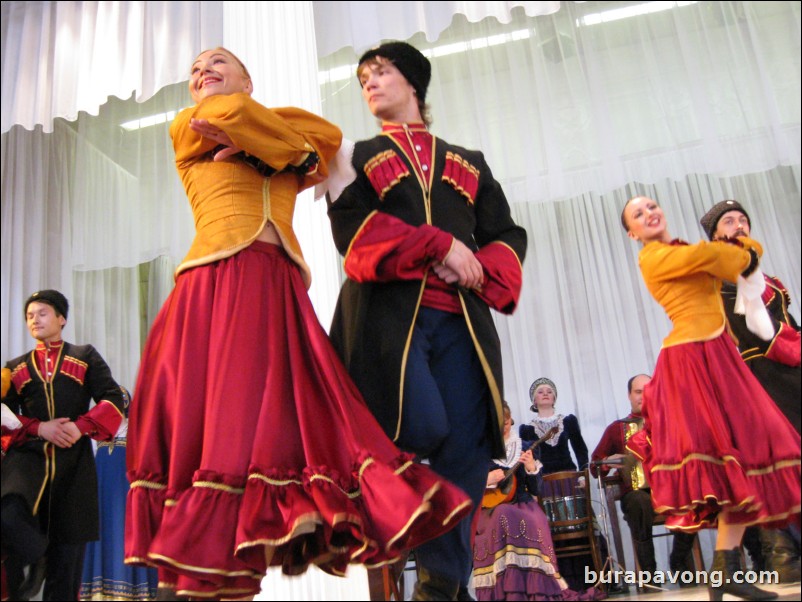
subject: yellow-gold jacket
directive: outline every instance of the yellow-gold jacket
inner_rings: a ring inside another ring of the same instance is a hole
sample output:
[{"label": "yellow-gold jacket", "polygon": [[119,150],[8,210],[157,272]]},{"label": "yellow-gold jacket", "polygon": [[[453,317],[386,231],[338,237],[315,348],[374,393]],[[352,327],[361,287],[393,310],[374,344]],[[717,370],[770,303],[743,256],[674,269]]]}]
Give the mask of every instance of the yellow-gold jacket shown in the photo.
[{"label": "yellow-gold jacket", "polygon": [[[170,128],[176,156],[176,165],[189,199],[195,222],[196,234],[188,254],[176,270],[176,277],[184,270],[232,256],[253,242],[269,220],[275,227],[285,250],[301,270],[307,289],[311,283],[311,275],[292,227],[296,196],[301,191],[323,180],[328,175],[327,164],[339,147],[342,135],[337,127],[316,115],[294,107],[268,109],[244,93],[212,96],[178,114]],[[219,162],[213,161],[214,140],[201,136],[189,127],[190,119],[203,119],[225,132],[237,147],[279,172],[269,177],[235,156]],[[303,164],[312,152],[319,158],[305,174],[281,173],[286,168]]]},{"label": "yellow-gold jacket", "polygon": [[726,318],[720,294],[722,280],[733,282],[751,262],[750,247],[762,256],[762,246],[750,238],[738,238],[744,247],[725,242],[700,242],[695,244],[652,242],[645,245],[639,255],[639,263],[645,284],[652,295],[665,310],[673,325],[673,329],[663,342],[664,347],[690,342],[711,340],[723,332],[726,322]]}]

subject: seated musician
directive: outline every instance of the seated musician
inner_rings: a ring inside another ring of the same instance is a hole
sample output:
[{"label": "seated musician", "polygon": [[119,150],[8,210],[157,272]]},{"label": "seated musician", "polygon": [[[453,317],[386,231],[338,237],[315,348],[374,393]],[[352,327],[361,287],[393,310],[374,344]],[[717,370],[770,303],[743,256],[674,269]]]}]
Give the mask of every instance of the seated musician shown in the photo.
[{"label": "seated musician", "polygon": [[473,586],[478,600],[533,600],[594,599],[599,593],[593,588],[580,594],[569,589],[558,570],[548,521],[536,498],[541,481],[542,464],[536,458],[537,450],[522,451],[522,440],[510,432],[514,423],[509,406],[504,403],[504,432],[506,457],[498,459],[490,466],[485,497],[479,514],[473,552],[474,556]]},{"label": "seated musician", "polygon": [[[641,412],[644,386],[652,379],[648,374],[638,374],[628,380],[628,395],[632,411],[626,418],[613,422],[606,428],[600,441],[592,455],[591,472],[598,477],[599,470],[594,462],[608,460],[616,462],[621,478],[621,496],[619,500],[624,517],[637,544],[637,558],[641,571],[655,572],[656,564],[652,532],[655,516],[651,499],[651,492],[645,477],[642,465],[627,451],[625,446],[628,439],[642,428],[643,420]],[[674,571],[691,570],[690,557],[695,535],[674,531],[673,546],[670,558],[670,569]],[[602,465],[601,473],[606,476],[613,466]]]}]

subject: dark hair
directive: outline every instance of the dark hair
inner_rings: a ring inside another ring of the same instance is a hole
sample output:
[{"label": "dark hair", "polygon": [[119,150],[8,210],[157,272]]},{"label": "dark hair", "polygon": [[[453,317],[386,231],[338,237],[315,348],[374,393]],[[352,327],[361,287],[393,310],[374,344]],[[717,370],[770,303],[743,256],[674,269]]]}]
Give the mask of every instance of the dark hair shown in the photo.
[{"label": "dark hair", "polygon": [[[358,62],[358,70],[365,62],[378,56],[388,60],[396,67],[415,90],[418,97],[424,101],[431,78],[431,64],[421,51],[406,42],[398,41],[390,41],[373,48],[363,53]],[[359,77],[359,70],[356,76]]]},{"label": "dark hair", "polygon": [[418,107],[422,120],[427,127],[431,126],[433,122],[430,111],[430,105],[426,103],[422,99],[418,98]]},{"label": "dark hair", "polygon": [[635,379],[640,376],[645,376],[649,378],[651,378],[651,376],[647,374],[643,373],[638,373],[631,377],[627,382],[628,394],[632,392],[632,384]]},{"label": "dark hair", "polygon": [[[626,232],[630,232],[630,228],[627,222],[625,214],[626,209],[629,204],[634,200],[638,198],[648,198],[641,194],[638,194],[628,199],[622,209],[620,218],[622,225]],[[655,199],[650,199],[659,207],[659,203]]]}]

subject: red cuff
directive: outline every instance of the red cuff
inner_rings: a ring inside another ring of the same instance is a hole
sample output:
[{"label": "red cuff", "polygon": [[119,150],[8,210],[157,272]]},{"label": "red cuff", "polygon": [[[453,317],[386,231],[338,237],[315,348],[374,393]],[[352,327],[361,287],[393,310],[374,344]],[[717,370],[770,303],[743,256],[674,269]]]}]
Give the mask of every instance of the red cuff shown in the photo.
[{"label": "red cuff", "polygon": [[14,446],[21,444],[30,439],[34,439],[38,437],[38,429],[41,422],[37,419],[18,415],[17,417],[21,423],[20,427],[16,429],[10,429],[4,426],[2,428],[2,449],[4,453]]},{"label": "red cuff", "polygon": [[28,437],[35,438],[39,437],[38,432],[41,421],[35,418],[31,418],[22,416],[16,416],[23,424],[18,431],[23,431]]},{"label": "red cuff", "polygon": [[75,424],[83,435],[88,436],[99,441],[104,441],[111,440],[117,432],[122,421],[122,415],[115,405],[108,401],[102,400],[87,413],[75,420]]},{"label": "red cuff", "polygon": [[522,283],[522,268],[517,256],[511,248],[502,243],[490,243],[475,253],[476,257],[483,266],[486,278],[481,291],[477,293],[489,306],[503,313],[510,314],[516,309],[519,300]]},{"label": "red cuff", "polygon": [[765,355],[770,360],[790,366],[795,367],[800,366],[800,356],[802,352],[800,345],[800,333],[785,323],[781,323],[778,331]]},{"label": "red cuff", "polygon": [[409,280],[422,279],[433,261],[442,261],[450,251],[453,241],[453,235],[430,225],[413,226],[391,215],[380,212],[376,212],[368,218],[354,238],[346,255],[344,267],[348,277],[358,282],[383,282],[395,280]]}]

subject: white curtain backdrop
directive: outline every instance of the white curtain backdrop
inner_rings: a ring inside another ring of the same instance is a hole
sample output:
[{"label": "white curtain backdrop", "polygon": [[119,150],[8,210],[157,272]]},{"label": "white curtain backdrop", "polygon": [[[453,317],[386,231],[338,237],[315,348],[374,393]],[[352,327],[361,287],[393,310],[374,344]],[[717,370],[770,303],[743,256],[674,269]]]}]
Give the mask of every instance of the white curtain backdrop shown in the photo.
[{"label": "white curtain backdrop", "polygon": [[435,41],[450,24],[454,15],[464,15],[472,24],[490,16],[503,23],[510,23],[512,7],[521,7],[528,16],[550,14],[559,10],[561,2],[555,1],[506,2],[502,1],[469,1],[451,0],[432,2],[405,2],[389,1],[367,2],[356,0],[352,1],[318,1],[313,3],[315,7],[315,26],[318,51],[320,56],[326,56],[343,48],[350,47],[360,51],[376,45],[379,40],[405,40],[422,31],[428,41]]},{"label": "white curtain backdrop", "polygon": [[[33,345],[23,321],[23,301],[34,289],[60,288],[73,303],[65,339],[97,346],[122,384],[133,387],[143,335],[172,286],[172,270],[189,246],[195,228],[176,172],[167,128],[173,114],[190,103],[186,87],[188,66],[200,50],[224,44],[241,56],[255,77],[255,97],[269,106],[295,104],[322,113],[354,141],[372,136],[379,130],[363,103],[354,73],[358,55],[383,39],[408,39],[433,59],[433,77],[428,97],[434,117],[434,133],[456,144],[482,149],[511,201],[514,217],[529,233],[523,295],[516,315],[497,319],[504,355],[505,392],[518,423],[530,420],[527,390],[534,377],[549,376],[559,388],[558,409],[578,415],[588,445],[593,449],[607,423],[627,412],[625,382],[632,373],[651,370],[669,322],[641,284],[636,262],[638,246],[625,237],[618,218],[624,200],[635,193],[650,194],[664,205],[673,234],[694,242],[703,236],[697,220],[716,201],[735,197],[749,209],[755,236],[765,244],[765,272],[779,276],[790,289],[793,315],[800,316],[800,4],[796,2],[561,2],[494,2],[304,2],[2,2],[2,79],[0,317],[0,358],[4,363]],[[341,276],[322,204],[305,195],[298,202],[295,225],[313,271],[312,299],[322,323],[328,327]],[[125,130],[122,123],[149,117],[156,124]],[[638,9],[642,14],[621,15],[621,8]]]},{"label": "white curtain backdrop", "polygon": [[222,20],[222,2],[68,1],[2,2],[2,133],[7,132],[14,124],[29,129],[42,124],[45,132],[52,132],[54,117],[75,120],[81,110],[96,116],[100,107],[111,96],[128,99],[133,92],[138,103],[146,100],[166,85],[187,79],[186,69],[199,50],[219,42]]},{"label": "white curtain backdrop", "polygon": [[[691,173],[733,176],[800,162],[799,3],[778,2],[700,2],[663,11],[587,26],[581,21],[615,8],[619,2],[565,2],[559,13],[531,18],[520,9],[512,9],[509,24],[490,18],[474,24],[459,14],[434,43],[420,33],[410,40],[433,60],[433,75],[427,99],[433,110],[435,132],[469,147],[480,147],[493,161],[494,170],[512,202],[551,202],[593,191],[608,192],[631,182],[653,182],[665,177],[678,180]],[[344,128],[347,136],[357,139],[375,134],[375,123],[361,102],[355,70],[359,50],[344,49],[320,60],[325,114]]]}]

